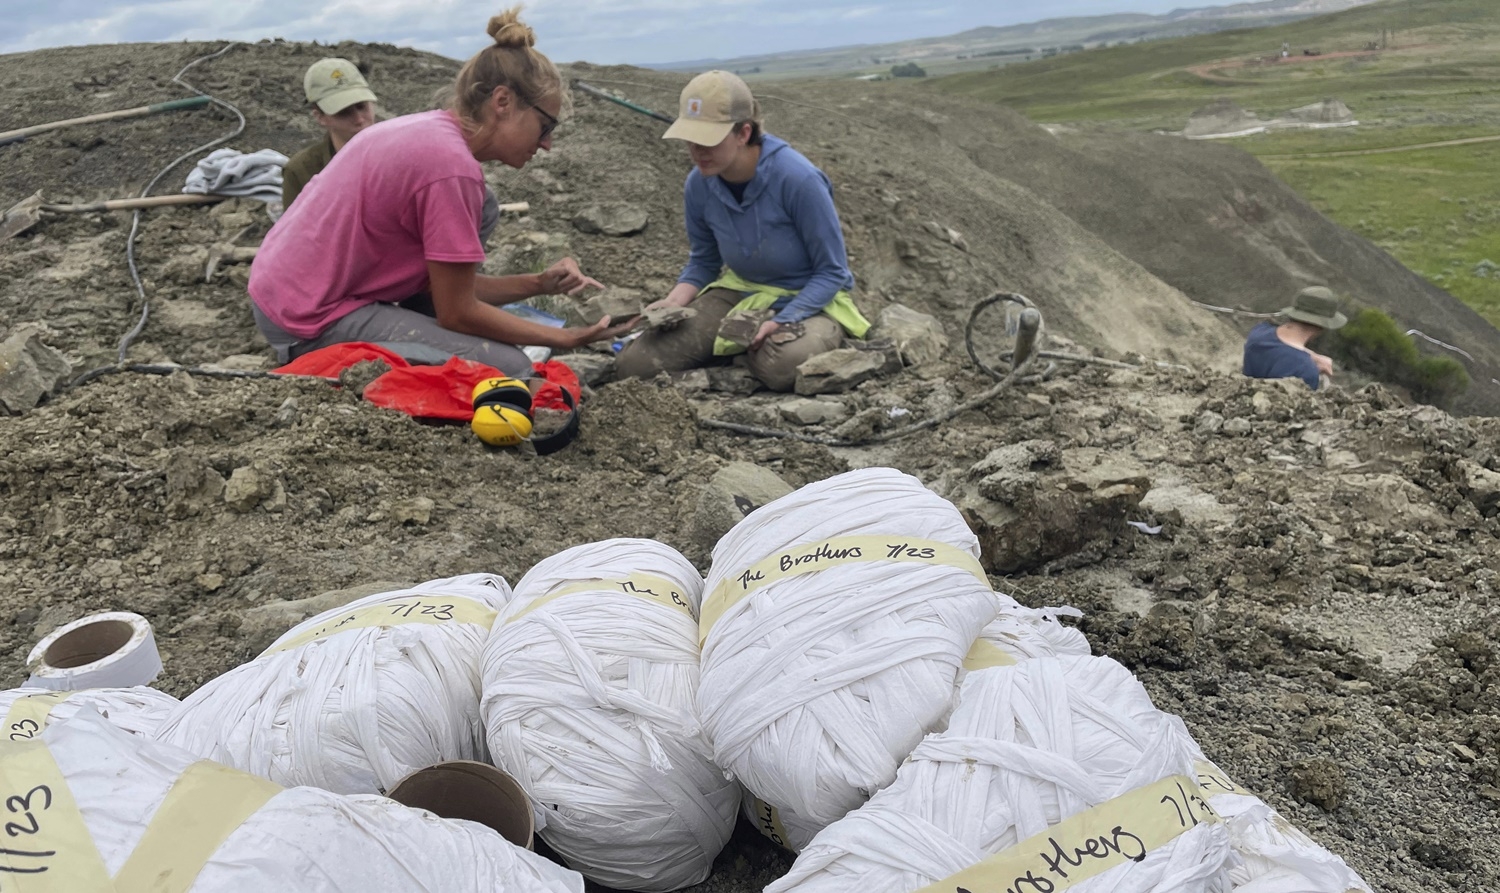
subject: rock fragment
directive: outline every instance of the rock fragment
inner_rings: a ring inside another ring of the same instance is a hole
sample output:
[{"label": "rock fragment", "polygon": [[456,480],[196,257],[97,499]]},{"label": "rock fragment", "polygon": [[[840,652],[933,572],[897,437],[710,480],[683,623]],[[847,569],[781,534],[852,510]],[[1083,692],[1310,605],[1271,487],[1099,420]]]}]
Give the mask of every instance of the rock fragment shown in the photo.
[{"label": "rock fragment", "polygon": [[793,488],[772,471],[747,462],[732,462],[716,473],[702,489],[691,526],[691,538],[706,551],[711,551],[718,540],[742,519],[756,509],[791,492]]},{"label": "rock fragment", "polygon": [[795,388],[797,394],[804,396],[845,392],[860,384],[881,374],[886,369],[886,357],[878,351],[865,351],[852,348],[842,348],[814,356],[798,367]]},{"label": "rock fragment", "polygon": [[934,317],[899,304],[894,304],[882,311],[870,336],[891,341],[895,346],[903,363],[908,366],[915,366],[938,359],[948,348],[948,339],[940,321]]},{"label": "rock fragment", "polygon": [[574,227],[581,232],[588,234],[600,234],[621,237],[633,235],[644,231],[649,221],[649,214],[645,209],[627,204],[612,203],[591,205],[582,210],[572,221]]},{"label": "rock fragment", "polygon": [[1335,762],[1326,758],[1313,758],[1298,761],[1291,766],[1288,776],[1292,796],[1301,802],[1317,806],[1325,811],[1332,812],[1342,803],[1347,791],[1347,783],[1343,769]]},{"label": "rock fragment", "polygon": [[569,367],[585,385],[597,386],[613,379],[615,368],[615,358],[612,354],[598,353],[573,353],[554,358]]},{"label": "rock fragment", "polygon": [[0,409],[9,414],[19,415],[36,407],[44,398],[57,392],[68,380],[72,371],[71,365],[63,354],[44,343],[45,327],[34,323],[17,326],[0,345]]},{"label": "rock fragment", "polygon": [[1033,568],[1052,560],[1074,554],[1094,544],[1113,541],[1151,486],[1144,469],[1124,459],[1074,470],[1065,463],[1066,455],[1054,441],[1034,440],[1001,447],[973,466],[950,496],[980,540],[985,569],[998,575]]},{"label": "rock fragment", "polygon": [[841,402],[811,399],[802,397],[796,397],[777,404],[777,408],[783,419],[798,425],[838,424],[850,416],[848,407]]}]

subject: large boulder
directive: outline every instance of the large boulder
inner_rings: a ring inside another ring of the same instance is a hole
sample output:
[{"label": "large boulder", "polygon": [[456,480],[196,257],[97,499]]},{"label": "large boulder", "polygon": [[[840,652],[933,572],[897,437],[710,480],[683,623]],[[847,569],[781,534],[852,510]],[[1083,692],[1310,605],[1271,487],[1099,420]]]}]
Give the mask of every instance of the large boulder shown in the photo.
[{"label": "large boulder", "polygon": [[882,311],[870,335],[891,341],[899,352],[902,362],[908,366],[915,366],[938,359],[948,348],[948,339],[940,321],[935,317],[895,303]]},{"label": "large boulder", "polygon": [[950,496],[980,540],[984,568],[991,573],[1006,574],[1031,569],[1099,543],[1110,543],[1151,486],[1145,470],[1131,462],[1117,460],[1088,464],[1092,455],[1068,455],[1052,441],[1032,440],[998,448],[972,467]]}]

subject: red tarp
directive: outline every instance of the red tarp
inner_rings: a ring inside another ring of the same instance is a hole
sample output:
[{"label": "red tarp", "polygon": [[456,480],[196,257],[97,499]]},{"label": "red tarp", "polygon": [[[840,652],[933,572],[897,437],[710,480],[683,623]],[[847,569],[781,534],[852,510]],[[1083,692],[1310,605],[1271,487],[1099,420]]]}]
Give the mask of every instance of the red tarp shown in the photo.
[{"label": "red tarp", "polygon": [[[472,390],[477,383],[487,378],[505,376],[497,368],[453,356],[442,366],[412,365],[403,358],[374,344],[363,342],[349,342],[315,350],[273,371],[280,374],[305,375],[336,379],[343,370],[365,360],[380,360],[391,366],[391,370],[372,381],[364,390],[364,398],[381,407],[400,411],[416,417],[469,421],[472,417]],[[533,365],[534,376],[546,380],[533,395],[533,408],[567,410],[559,389],[566,388],[578,402],[581,397],[581,385],[573,370],[557,360]]]}]

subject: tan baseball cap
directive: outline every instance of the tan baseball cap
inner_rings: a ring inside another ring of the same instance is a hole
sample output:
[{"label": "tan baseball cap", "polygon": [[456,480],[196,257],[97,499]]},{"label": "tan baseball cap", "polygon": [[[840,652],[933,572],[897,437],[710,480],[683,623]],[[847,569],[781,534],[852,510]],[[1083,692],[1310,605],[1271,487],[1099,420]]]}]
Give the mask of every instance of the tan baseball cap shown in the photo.
[{"label": "tan baseball cap", "polygon": [[348,60],[340,58],[325,58],[311,65],[304,76],[304,85],[307,101],[316,104],[324,114],[334,115],[359,102],[376,102],[377,98],[356,65]]},{"label": "tan baseball cap", "polygon": [[729,72],[716,70],[701,74],[690,81],[681,93],[679,115],[663,136],[664,139],[680,139],[704,146],[714,146],[723,141],[736,123],[759,119],[759,107],[749,88],[741,78]]}]

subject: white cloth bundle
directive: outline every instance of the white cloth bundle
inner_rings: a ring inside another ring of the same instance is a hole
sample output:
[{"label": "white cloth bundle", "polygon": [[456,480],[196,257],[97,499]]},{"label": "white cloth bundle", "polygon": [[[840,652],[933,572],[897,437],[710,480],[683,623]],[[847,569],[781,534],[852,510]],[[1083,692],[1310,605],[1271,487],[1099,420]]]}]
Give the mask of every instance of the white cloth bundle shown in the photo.
[{"label": "white cloth bundle", "polygon": [[1000,604],[978,562],[979,546],[957,510],[908,474],[873,467],[844,474],[804,487],[751,513],[716,545],[701,618],[704,641],[698,707],[717,762],[778,811],[782,822],[803,836],[840,818],[894,779],[897,765],[948,710],[961,661]]},{"label": "white cloth bundle", "polygon": [[479,661],[496,611],[512,597],[504,579],[484,573],[428,582],[409,590],[373,595],[307,620],[280,637],[261,656],[213,680],[186,699],[158,733],[159,739],[205,757],[286,785],[310,785],[341,793],[383,793],[408,773],[443,760],[488,760],[479,713]]},{"label": "white cloth bundle", "polygon": [[[999,615],[983,628],[979,640],[996,648],[1015,661],[1037,658],[1070,655],[1090,655],[1091,649],[1085,636],[1076,628],[1064,626],[1056,619],[1061,616],[1082,617],[1082,611],[1067,606],[1033,609],[1020,604],[1007,596],[1000,595],[1002,602]],[[983,655],[975,654],[981,661]]]},{"label": "white cloth bundle", "polygon": [[[1225,829],[1193,795],[1193,762],[1129,671],[1109,658],[1071,657],[1029,659],[1014,666],[973,671],[966,679],[948,729],[924,740],[901,768],[896,781],[861,808],[824,830],[802,853],[787,876],[767,888],[766,893],[910,893],[943,882],[940,889],[1046,890],[1074,880],[1069,893],[1228,893],[1231,852]],[[974,871],[979,865],[989,872],[976,883]]]},{"label": "white cloth bundle", "polygon": [[184,193],[225,195],[248,197],[268,202],[281,200],[283,180],[282,169],[290,160],[280,153],[270,149],[263,149],[253,153],[245,153],[229,148],[221,148],[200,159],[189,173],[183,188]]},{"label": "white cloth bundle", "polygon": [[[1077,629],[1064,626],[1056,620],[1058,616],[1082,616],[1082,612],[1069,606],[1034,609],[1023,606],[1000,593],[1001,606],[999,615],[985,627],[964,660],[956,685],[961,685],[969,672],[1001,666],[1011,666],[1024,660],[1069,655],[1090,655],[1091,649],[1085,636]],[[947,726],[945,718],[940,727]]]},{"label": "white cloth bundle", "polygon": [[1370,891],[1369,885],[1338,856],[1321,846],[1257,797],[1239,786],[1208,760],[1180,718],[1164,713],[1164,719],[1196,761],[1199,782],[1216,812],[1225,818],[1231,844],[1243,863],[1230,871],[1236,893],[1346,893],[1353,890]]},{"label": "white cloth bundle", "polygon": [[[61,846],[39,846],[3,857],[9,867],[34,869],[46,864],[45,850],[57,853],[49,873],[85,872],[89,866],[117,881],[134,853],[137,880],[166,871],[197,874],[190,884],[170,887],[195,893],[244,893],[248,891],[307,893],[583,893],[582,877],[512,844],[492,830],[476,823],[446,819],[375,796],[347,797],[312,788],[278,789],[268,782],[203,762],[184,774],[198,759],[183,750],[123,733],[89,709],[51,725],[41,737],[61,778],[48,779],[36,763],[38,745],[0,746],[0,780],[21,790],[0,792],[29,796],[33,807],[42,804],[32,785],[48,784],[49,793],[36,841],[58,842]],[[75,875],[51,889],[86,890],[105,889]],[[71,839],[61,833],[68,825],[78,828],[83,833]]]},{"label": "white cloth bundle", "polygon": [[132,734],[153,737],[170,713],[180,704],[176,698],[145,686],[122,688],[104,688],[75,691],[57,691],[39,688],[21,688],[0,692],[0,741],[17,741],[29,739],[51,722],[69,719],[84,707],[92,707],[118,728]]},{"label": "white cloth bundle", "polygon": [[703,881],[734,828],[740,788],[710,762],[693,707],[699,678],[697,620],[703,578],[676,550],[651,540],[618,539],[573,548],[540,562],[517,583],[514,601],[498,616],[483,659],[483,714],[492,758],[525,789],[535,805],[539,834],[572,867],[612,889],[671,891]]}]

